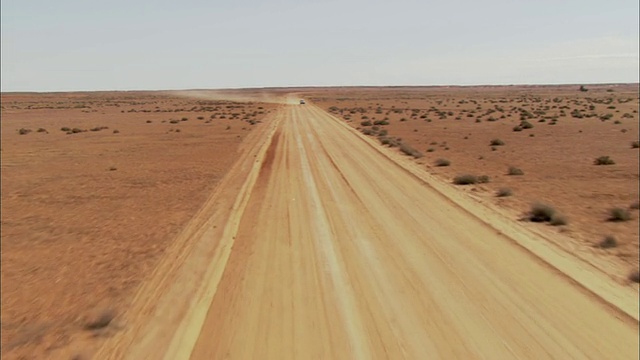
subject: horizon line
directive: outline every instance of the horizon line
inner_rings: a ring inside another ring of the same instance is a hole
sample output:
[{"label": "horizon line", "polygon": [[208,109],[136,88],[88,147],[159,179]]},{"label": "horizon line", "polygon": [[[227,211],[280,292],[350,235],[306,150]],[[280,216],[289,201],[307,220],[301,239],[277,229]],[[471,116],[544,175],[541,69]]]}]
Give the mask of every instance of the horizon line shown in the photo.
[{"label": "horizon line", "polygon": [[594,83],[549,83],[545,84],[533,83],[493,84],[475,84],[453,85],[306,85],[284,86],[260,86],[238,87],[204,88],[188,88],[166,89],[134,89],[124,90],[120,89],[98,90],[45,90],[47,91],[34,90],[0,91],[0,94],[38,94],[61,93],[88,93],[111,92],[156,92],[179,91],[224,91],[255,90],[277,90],[290,89],[294,90],[307,89],[357,88],[463,88],[486,87],[553,87],[576,86],[613,86],[640,85],[640,82],[596,82]]}]

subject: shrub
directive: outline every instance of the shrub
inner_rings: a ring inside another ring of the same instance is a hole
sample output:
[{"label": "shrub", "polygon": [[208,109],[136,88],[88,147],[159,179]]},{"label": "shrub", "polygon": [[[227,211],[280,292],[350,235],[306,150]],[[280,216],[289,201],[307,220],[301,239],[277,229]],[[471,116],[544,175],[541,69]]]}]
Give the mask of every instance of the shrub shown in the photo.
[{"label": "shrub", "polygon": [[388,131],[383,129],[383,130],[380,131],[378,135],[379,136],[386,136],[388,135]]},{"label": "shrub", "polygon": [[490,180],[489,176],[485,175],[480,175],[482,176],[478,176],[478,183],[484,184],[485,183],[489,183],[490,181]]},{"label": "shrub", "polygon": [[18,130],[18,133],[21,135],[25,135],[31,132],[31,130],[30,129],[22,128]]},{"label": "shrub", "polygon": [[474,175],[469,174],[466,174],[457,176],[453,179],[453,183],[457,185],[470,185],[478,183],[478,178]]},{"label": "shrub", "polygon": [[71,133],[75,134],[78,133],[82,132],[84,130],[77,128],[73,128],[71,131]]},{"label": "shrub", "polygon": [[372,124],[372,122],[367,120],[368,121],[363,121],[359,124],[362,126],[371,126]]},{"label": "shrub", "polygon": [[389,122],[386,120],[377,120],[372,124],[377,125],[389,125]]},{"label": "shrub", "polygon": [[546,222],[551,221],[553,217],[556,213],[555,209],[548,205],[540,203],[533,204],[529,213],[529,220],[533,222]]},{"label": "shrub", "polygon": [[614,236],[608,235],[603,239],[599,242],[598,247],[603,249],[607,249],[616,247],[618,245],[616,240]]},{"label": "shrub", "polygon": [[40,133],[47,132],[47,130],[43,128],[40,128],[36,131]]},{"label": "shrub", "polygon": [[502,146],[506,144],[501,140],[499,139],[492,139],[490,143],[491,146]]},{"label": "shrub", "polygon": [[639,270],[634,270],[629,274],[628,279],[631,281],[635,283],[640,283],[640,274]]},{"label": "shrub", "polygon": [[532,124],[527,121],[522,121],[520,125],[523,129],[530,129],[534,127],[533,124]]},{"label": "shrub", "polygon": [[407,155],[412,156],[415,158],[419,158],[425,156],[417,150],[406,144],[401,144],[400,146],[400,150]]},{"label": "shrub", "polygon": [[508,175],[518,176],[519,175],[524,175],[524,173],[521,169],[511,166],[510,166],[508,170]]},{"label": "shrub", "polygon": [[151,120],[147,120],[146,123],[152,123],[152,121]]},{"label": "shrub", "polygon": [[523,130],[521,126],[517,125],[519,126],[515,126],[513,129],[514,132],[519,132]]},{"label": "shrub", "polygon": [[621,222],[630,220],[631,216],[630,212],[626,209],[616,207],[609,210],[609,216],[608,220],[614,222]]},{"label": "shrub", "polygon": [[640,203],[637,201],[633,202],[629,207],[631,209],[636,210],[640,209]]},{"label": "shrub", "polygon": [[594,164],[597,165],[611,165],[615,164],[615,161],[608,156],[600,156],[594,160]]},{"label": "shrub", "polygon": [[634,149],[640,148],[640,141],[634,141],[631,143],[631,147]]},{"label": "shrub", "polygon": [[427,151],[428,152],[434,152],[435,150],[435,148],[431,147],[432,148],[428,148]]},{"label": "shrub", "polygon": [[437,167],[443,167],[450,166],[451,162],[447,159],[444,159],[440,158],[442,159],[437,159],[435,163]]},{"label": "shrub", "polygon": [[565,216],[558,214],[554,214],[551,219],[549,223],[551,224],[549,225],[555,226],[566,225],[568,222],[567,218]]},{"label": "shrub", "polygon": [[496,196],[499,197],[507,197],[512,195],[513,194],[511,189],[507,188],[501,188],[497,191]]},{"label": "shrub", "polygon": [[114,131],[113,129],[113,133],[116,134],[120,133],[119,130],[115,129]]},{"label": "shrub", "polygon": [[68,132],[72,130],[68,127],[63,127],[59,130],[66,132]]}]

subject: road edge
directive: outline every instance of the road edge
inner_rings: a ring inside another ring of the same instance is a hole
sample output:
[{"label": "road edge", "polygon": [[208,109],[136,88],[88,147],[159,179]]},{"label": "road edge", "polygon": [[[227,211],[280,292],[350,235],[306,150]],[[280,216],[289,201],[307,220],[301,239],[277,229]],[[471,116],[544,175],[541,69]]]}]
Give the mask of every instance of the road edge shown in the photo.
[{"label": "road edge", "polygon": [[[313,107],[332,119],[338,124],[346,128],[376,151],[394,163],[401,169],[438,193],[454,205],[460,208],[480,221],[500,233],[548,267],[591,295],[622,317],[636,325],[640,322],[640,317],[637,299],[637,293],[632,289],[624,287],[614,282],[605,274],[589,263],[569,253],[564,249],[556,245],[544,235],[527,229],[489,206],[452,187],[412,162],[391,152],[363,135],[355,129],[316,105],[308,103],[304,106]],[[491,221],[486,218],[492,219],[499,218],[500,221]],[[534,241],[540,238],[544,241]]]}]

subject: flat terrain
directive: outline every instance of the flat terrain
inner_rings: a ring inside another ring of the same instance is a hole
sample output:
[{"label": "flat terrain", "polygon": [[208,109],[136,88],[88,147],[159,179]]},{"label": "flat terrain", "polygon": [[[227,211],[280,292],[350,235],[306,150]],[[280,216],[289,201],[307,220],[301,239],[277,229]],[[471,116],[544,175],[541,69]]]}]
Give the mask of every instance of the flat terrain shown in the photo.
[{"label": "flat terrain", "polygon": [[[630,273],[638,270],[638,248],[639,149],[631,144],[638,141],[639,90],[637,85],[592,86],[582,93],[577,86],[364,89],[329,90],[307,94],[314,102],[351,126],[366,133],[382,146],[382,142],[393,144],[395,139],[418,152],[421,158],[414,160],[430,173],[450,183],[457,176],[467,174],[489,177],[490,183],[458,187],[470,195],[506,211],[515,219],[526,217],[533,203],[543,203],[553,207],[568,223],[557,227],[538,224],[522,224],[545,234],[560,246],[589,261],[620,283],[627,283]],[[609,221],[612,208],[619,208],[630,214],[629,221]],[[602,156],[609,156],[616,164],[596,166],[594,160]],[[602,248],[601,243],[608,235],[616,239],[616,246]],[[508,175],[511,167],[522,171],[523,175]],[[510,196],[496,196],[501,189],[509,190]],[[501,140],[505,145],[490,146],[493,139]],[[449,166],[438,166],[439,160],[448,160]],[[522,127],[524,120],[531,128]],[[376,121],[389,123],[376,126]]]},{"label": "flat terrain", "polygon": [[[428,185],[402,161],[314,105],[292,105],[283,108],[248,157],[253,166],[240,166],[230,174],[247,180],[233,190],[239,195],[227,214],[213,209],[210,217],[200,212],[192,232],[180,240],[193,249],[175,253],[184,260],[182,267],[167,266],[167,271],[139,295],[139,307],[132,311],[128,328],[105,344],[98,358],[233,359],[267,358],[272,359],[324,358],[338,359],[403,358],[531,358],[604,358],[631,359],[637,357],[638,329],[637,288],[619,285],[550,245],[536,248],[538,238],[511,219],[494,216],[478,218],[475,204]],[[597,294],[604,289],[608,299]],[[215,202],[220,193],[209,200]]]},{"label": "flat terrain", "polygon": [[[491,358],[634,359],[638,357],[638,286],[627,278],[637,265],[637,211],[631,206],[638,197],[638,151],[630,145],[638,136],[638,89],[626,86],[579,93],[575,88],[295,89],[225,93],[207,91],[100,94],[70,96],[3,94],[2,143],[2,291],[2,345],[9,358],[68,358],[72,356],[119,359],[304,358],[359,359],[384,358]],[[557,226],[521,221],[532,201],[545,201],[558,209],[569,223]],[[489,176],[490,182],[468,186],[452,185],[451,178],[462,173]],[[614,234],[618,243],[609,249],[596,248],[593,234]],[[619,206],[630,213],[629,221],[606,221],[611,206]],[[594,166],[594,158],[606,154],[616,161],[613,165]],[[586,194],[610,194],[608,204],[586,198]],[[52,105],[64,100],[63,109],[32,109],[40,103]],[[508,185],[513,195],[497,199],[495,191]],[[534,127],[513,132],[521,117]],[[90,318],[114,314],[115,320],[103,324]],[[522,169],[525,175],[506,175],[509,165]],[[433,162],[444,155],[452,164],[441,168]],[[103,127],[110,129],[73,133],[73,128]],[[57,121],[39,134],[40,120]],[[580,102],[582,119],[569,115]],[[99,98],[81,109],[82,97]],[[489,141],[499,138],[505,142],[492,150]],[[308,105],[297,105],[298,96],[312,100]],[[20,136],[20,127],[34,130]],[[69,126],[69,136],[58,128]]]},{"label": "flat terrain", "polygon": [[3,358],[27,357],[48,358],[56,349],[69,347],[73,342],[98,336],[84,329],[97,316],[104,314],[120,315],[125,310],[142,281],[150,274],[166,249],[236,160],[243,141],[252,130],[262,126],[277,106],[273,104],[192,99],[164,93],[115,93],[36,94],[2,94],[2,344]]}]

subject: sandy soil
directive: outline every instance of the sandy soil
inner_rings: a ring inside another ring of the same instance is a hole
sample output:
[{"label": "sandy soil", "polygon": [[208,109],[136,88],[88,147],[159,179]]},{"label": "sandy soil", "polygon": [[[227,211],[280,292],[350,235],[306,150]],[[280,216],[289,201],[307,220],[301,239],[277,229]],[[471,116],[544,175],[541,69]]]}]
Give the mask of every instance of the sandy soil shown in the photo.
[{"label": "sandy soil", "polygon": [[[562,247],[575,253],[609,274],[619,283],[627,283],[630,272],[638,270],[638,228],[639,150],[632,147],[632,142],[638,141],[638,85],[593,86],[586,92],[578,92],[578,86],[364,89],[333,89],[307,94],[315,103],[355,128],[368,132],[373,139],[400,138],[402,142],[419,151],[424,157],[415,160],[431,173],[451,183],[455,176],[466,174],[490,176],[490,183],[459,188],[474,196],[510,212],[514,219],[525,217],[532,204],[541,202],[552,206],[568,220],[568,225],[555,227],[538,224],[523,224],[536,228]],[[608,221],[610,209],[618,207],[628,211],[631,217],[629,221],[616,222]],[[604,249],[599,245],[606,236],[614,236],[618,246]],[[600,156],[609,156],[616,165],[596,166],[593,161]],[[524,115],[533,128],[514,131]],[[388,120],[389,125],[365,126],[361,123],[379,121]],[[496,193],[503,188],[511,190],[512,196],[497,197]],[[508,175],[510,166],[522,170],[524,175]],[[491,147],[490,141],[499,138],[506,145]],[[436,166],[439,159],[449,160],[450,166]],[[576,108],[582,115],[581,119],[572,115]],[[389,133],[385,136],[379,136],[381,130]]]},{"label": "sandy soil", "polygon": [[[50,358],[55,351],[72,347],[77,342],[100,340],[110,333],[85,330],[92,319],[103,314],[119,316],[125,311],[142,281],[149,276],[172,241],[205,201],[214,187],[235,162],[243,141],[251,131],[262,126],[278,105],[272,104],[191,99],[164,93],[113,93],[35,94],[2,94],[2,358]],[[67,134],[63,127],[90,131]],[[18,131],[23,128],[32,131],[22,135]]]},{"label": "sandy soil", "polygon": [[261,135],[247,141],[251,150],[242,157],[212,197],[176,242],[184,245],[174,249],[172,260],[141,290],[123,331],[106,342],[96,358],[233,359],[266,358],[288,359],[307,358],[358,359],[385,358],[594,358],[636,359],[638,344],[638,289],[611,281],[574,257],[567,255],[512,219],[489,213],[479,216],[483,209],[457,190],[444,188],[425,172],[380,146],[314,105],[292,105],[282,109]]},{"label": "sandy soil", "polygon": [[[638,151],[629,145],[638,135],[638,89],[618,88],[577,93],[574,88],[381,89],[285,89],[224,94],[208,91],[100,94],[66,96],[2,94],[2,211],[2,345],[9,358],[66,358],[77,355],[102,359],[319,358],[345,359],[396,358],[606,358],[629,359],[638,357],[638,287],[625,279],[637,261],[637,210],[628,222],[606,222],[608,206],[628,206],[638,198]],[[389,116],[388,137],[427,153],[416,160],[358,131],[363,115],[376,120]],[[548,201],[569,219],[569,225],[556,227],[517,221],[531,201]],[[462,171],[491,177],[491,182],[471,187],[453,186],[450,179]],[[618,247],[607,250],[593,248],[593,228],[617,236]],[[521,117],[511,107],[528,109],[534,128],[513,132]],[[113,308],[114,321],[87,331],[91,319]],[[570,114],[576,105],[585,113],[612,114],[605,122],[589,116],[574,120]],[[206,122],[215,109],[198,111],[202,106],[223,107],[227,117]],[[62,126],[107,129],[69,134],[57,130]],[[569,105],[554,125],[537,121]],[[593,157],[610,155],[616,165],[594,166]],[[511,186],[514,196],[496,199],[495,189]],[[520,167],[525,175],[505,176],[509,165]],[[434,160],[445,155],[451,166],[433,167]],[[225,106],[244,106],[245,112],[264,111],[243,121],[242,109]],[[498,137],[506,143],[492,151],[488,141]],[[294,105],[298,95],[312,100],[308,105]],[[493,113],[479,116],[497,105],[505,109]],[[611,104],[595,103],[613,96]],[[22,127],[35,130],[20,136]],[[579,211],[570,205],[580,199]],[[225,98],[246,103],[229,104]]]}]

